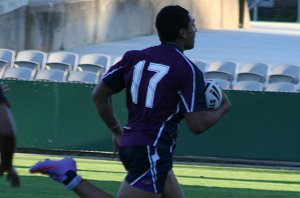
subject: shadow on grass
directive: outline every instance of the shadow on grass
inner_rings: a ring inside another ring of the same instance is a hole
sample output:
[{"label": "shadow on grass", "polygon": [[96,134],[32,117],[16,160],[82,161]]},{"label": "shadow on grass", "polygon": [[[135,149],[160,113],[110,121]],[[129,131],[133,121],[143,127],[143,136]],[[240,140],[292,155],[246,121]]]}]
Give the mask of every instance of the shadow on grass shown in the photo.
[{"label": "shadow on grass", "polygon": [[[47,177],[37,176],[21,176],[22,187],[15,189],[12,188],[6,183],[5,178],[0,178],[0,198],[31,198],[35,197],[52,198],[66,198],[77,197],[73,192],[66,190],[65,186],[53,181]],[[205,187],[201,186],[191,186],[183,185],[184,192],[187,198],[199,198],[197,197],[206,198],[275,198],[300,197],[300,192],[273,191],[267,190],[244,189],[236,188]],[[105,181],[89,180],[90,182],[116,197],[120,182],[112,181]]]}]

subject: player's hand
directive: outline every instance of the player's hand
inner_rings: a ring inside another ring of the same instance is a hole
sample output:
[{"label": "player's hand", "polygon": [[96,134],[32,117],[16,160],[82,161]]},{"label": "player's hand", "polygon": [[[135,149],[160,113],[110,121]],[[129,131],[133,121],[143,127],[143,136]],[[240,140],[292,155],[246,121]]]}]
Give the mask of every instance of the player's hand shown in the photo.
[{"label": "player's hand", "polygon": [[112,131],[112,137],[113,149],[113,153],[116,154],[118,153],[119,149],[121,136],[123,132],[123,128],[119,125],[115,128],[111,129]]},{"label": "player's hand", "polygon": [[222,92],[223,95],[223,99],[221,105],[224,109],[226,113],[227,112],[229,111],[231,107],[231,103],[227,95],[224,90],[222,90],[223,94]]},{"label": "player's hand", "polygon": [[114,134],[113,132],[112,137],[113,149],[113,153],[116,154],[118,153],[120,144],[120,136],[122,135],[118,134]]},{"label": "player's hand", "polygon": [[19,187],[20,185],[20,180],[18,175],[15,169],[13,167],[8,170],[5,170],[1,169],[0,172],[0,176],[2,176],[4,172],[7,172],[7,180],[13,188],[14,187]]}]

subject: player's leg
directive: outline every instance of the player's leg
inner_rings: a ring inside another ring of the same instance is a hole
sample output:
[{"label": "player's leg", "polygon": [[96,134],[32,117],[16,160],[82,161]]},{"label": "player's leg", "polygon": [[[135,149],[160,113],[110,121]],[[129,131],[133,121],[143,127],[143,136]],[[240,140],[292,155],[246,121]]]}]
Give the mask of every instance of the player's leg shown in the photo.
[{"label": "player's leg", "polygon": [[152,197],[156,198],[160,197],[164,191],[164,186],[165,186],[169,171],[172,169],[172,154],[167,150],[159,150],[158,148],[150,146],[129,146],[125,147],[120,147],[119,152],[120,158],[128,173],[125,179],[120,188],[119,193],[119,197],[144,197],[142,198]]},{"label": "player's leg", "polygon": [[161,196],[161,194],[157,194],[155,193],[149,192],[142,190],[139,189],[130,185],[124,180],[121,185],[119,190],[118,197],[121,198],[126,198],[130,197],[131,198],[160,198]]},{"label": "player's leg", "polygon": [[162,193],[162,198],[183,198],[184,196],[183,190],[182,189],[178,182],[176,177],[173,171],[174,170],[170,170],[167,177],[163,194]]},{"label": "player's leg", "polygon": [[85,198],[112,198],[112,196],[102,190],[102,189],[95,186],[78,176],[76,172],[77,172],[76,162],[71,158],[65,158],[61,160],[47,160],[39,162],[30,168],[30,173],[39,173],[48,175],[54,180],[58,182],[66,185],[67,189],[72,190],[80,197]]}]

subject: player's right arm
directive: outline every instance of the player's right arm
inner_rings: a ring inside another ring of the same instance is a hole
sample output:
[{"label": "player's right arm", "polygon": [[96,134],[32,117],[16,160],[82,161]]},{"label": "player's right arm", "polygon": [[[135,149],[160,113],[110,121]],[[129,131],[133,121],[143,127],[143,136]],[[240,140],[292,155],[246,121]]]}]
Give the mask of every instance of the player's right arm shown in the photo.
[{"label": "player's right arm", "polygon": [[186,123],[188,127],[191,131],[192,132],[196,134],[200,134],[204,132],[208,129],[215,125],[230,109],[231,107],[231,103],[228,98],[225,92],[223,90],[223,100],[220,107],[216,109],[212,110],[195,112],[185,113],[185,115],[184,115]]}]

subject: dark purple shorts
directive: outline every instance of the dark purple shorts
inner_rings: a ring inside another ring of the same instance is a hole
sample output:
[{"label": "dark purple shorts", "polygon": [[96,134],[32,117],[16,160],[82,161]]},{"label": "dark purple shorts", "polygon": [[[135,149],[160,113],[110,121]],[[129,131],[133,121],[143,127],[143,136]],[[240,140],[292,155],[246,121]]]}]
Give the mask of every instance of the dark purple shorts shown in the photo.
[{"label": "dark purple shorts", "polygon": [[122,162],[128,173],[125,179],[130,185],[142,190],[159,194],[163,193],[166,179],[169,171],[172,169],[172,153],[168,150],[157,149],[156,147],[144,145],[146,146],[125,146],[119,148],[119,152],[120,158]]}]

